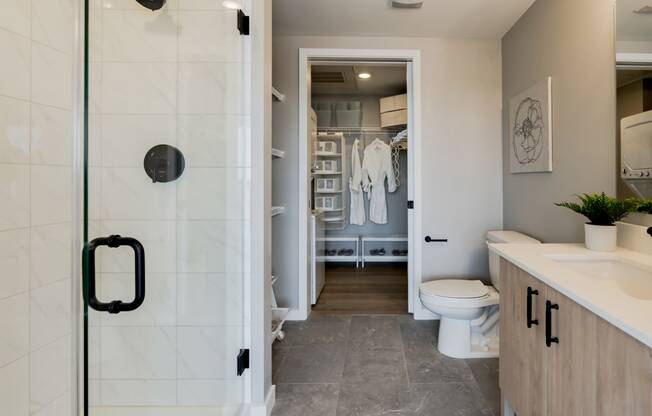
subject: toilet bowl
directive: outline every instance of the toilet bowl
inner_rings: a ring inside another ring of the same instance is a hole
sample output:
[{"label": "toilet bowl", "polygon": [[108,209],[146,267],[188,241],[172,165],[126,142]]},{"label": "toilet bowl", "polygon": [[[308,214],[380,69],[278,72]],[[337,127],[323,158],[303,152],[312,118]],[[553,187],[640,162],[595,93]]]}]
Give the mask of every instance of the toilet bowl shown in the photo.
[{"label": "toilet bowl", "polygon": [[[493,286],[485,285],[479,278],[453,279],[441,278],[423,283],[420,287],[420,298],[424,307],[440,317],[438,341],[438,349],[442,354],[455,358],[482,358],[499,357],[499,298],[500,260],[499,256],[489,251],[489,266],[491,279]],[[497,243],[506,244],[539,244],[539,241],[525,235],[511,231],[489,231],[487,235],[487,245]]]}]

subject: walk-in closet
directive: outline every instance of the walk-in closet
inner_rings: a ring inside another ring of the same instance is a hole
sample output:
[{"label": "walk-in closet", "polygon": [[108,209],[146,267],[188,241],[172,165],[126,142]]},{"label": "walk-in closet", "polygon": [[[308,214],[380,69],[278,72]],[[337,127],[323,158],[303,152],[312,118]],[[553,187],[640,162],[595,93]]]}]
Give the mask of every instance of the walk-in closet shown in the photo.
[{"label": "walk-in closet", "polygon": [[406,67],[404,63],[325,63],[311,65],[310,90],[310,188],[311,214],[310,218],[311,302],[315,312],[338,313],[406,313],[408,309],[408,163],[408,109]]}]

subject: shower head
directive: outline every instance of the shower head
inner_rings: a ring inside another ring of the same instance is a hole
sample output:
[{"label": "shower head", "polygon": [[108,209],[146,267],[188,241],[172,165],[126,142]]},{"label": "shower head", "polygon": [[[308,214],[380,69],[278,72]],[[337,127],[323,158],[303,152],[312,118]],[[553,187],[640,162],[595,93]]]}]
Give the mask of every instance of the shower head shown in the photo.
[{"label": "shower head", "polygon": [[141,5],[153,11],[159,10],[160,9],[165,5],[166,1],[167,0],[137,0]]}]

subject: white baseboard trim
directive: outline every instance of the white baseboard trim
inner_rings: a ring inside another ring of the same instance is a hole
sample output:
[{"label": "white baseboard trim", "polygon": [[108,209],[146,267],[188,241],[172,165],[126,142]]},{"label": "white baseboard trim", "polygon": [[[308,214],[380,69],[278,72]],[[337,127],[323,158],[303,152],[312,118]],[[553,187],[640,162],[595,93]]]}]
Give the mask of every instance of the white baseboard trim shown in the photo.
[{"label": "white baseboard trim", "polygon": [[272,412],[273,408],[275,404],[275,394],[276,386],[272,385],[269,391],[265,401],[264,405],[256,406],[252,406],[250,414],[252,416],[270,416]]}]

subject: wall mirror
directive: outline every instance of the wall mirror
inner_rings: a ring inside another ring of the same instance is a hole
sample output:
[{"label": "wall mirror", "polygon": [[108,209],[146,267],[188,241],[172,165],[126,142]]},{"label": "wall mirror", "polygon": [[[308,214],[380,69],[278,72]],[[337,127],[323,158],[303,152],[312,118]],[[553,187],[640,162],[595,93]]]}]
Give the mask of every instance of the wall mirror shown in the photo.
[{"label": "wall mirror", "polygon": [[652,0],[617,0],[615,8],[616,18],[616,90],[617,103],[616,107],[617,127],[617,193],[620,198],[633,197],[652,198]]}]

